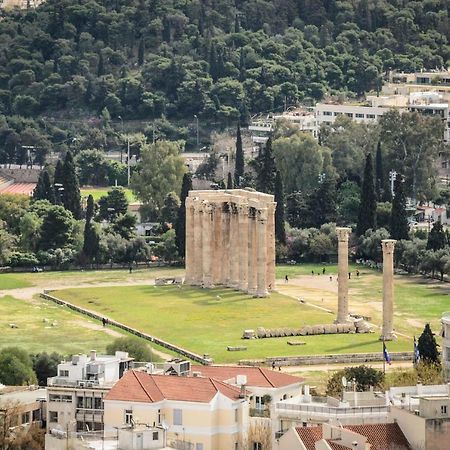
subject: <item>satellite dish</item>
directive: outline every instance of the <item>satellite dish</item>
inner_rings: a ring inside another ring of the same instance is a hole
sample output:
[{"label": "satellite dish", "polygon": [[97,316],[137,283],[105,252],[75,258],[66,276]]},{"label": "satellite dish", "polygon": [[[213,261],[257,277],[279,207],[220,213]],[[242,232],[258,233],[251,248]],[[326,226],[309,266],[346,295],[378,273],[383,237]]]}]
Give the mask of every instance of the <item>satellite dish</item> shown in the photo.
[{"label": "satellite dish", "polygon": [[345,376],[343,376],[342,379],[342,384],[344,388],[347,387],[347,380]]}]

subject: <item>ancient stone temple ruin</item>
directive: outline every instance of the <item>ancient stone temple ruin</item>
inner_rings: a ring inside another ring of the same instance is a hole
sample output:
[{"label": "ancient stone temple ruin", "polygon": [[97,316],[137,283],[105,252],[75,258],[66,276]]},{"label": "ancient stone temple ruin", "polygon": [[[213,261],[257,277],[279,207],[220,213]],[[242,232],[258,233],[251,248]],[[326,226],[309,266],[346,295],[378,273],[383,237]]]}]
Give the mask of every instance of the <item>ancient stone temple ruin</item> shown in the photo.
[{"label": "ancient stone temple ruin", "polygon": [[275,204],[273,195],[242,189],[233,189],[229,190],[191,190],[186,200],[186,284],[202,286],[206,288],[221,285],[246,292],[259,297],[265,297],[275,286]]}]

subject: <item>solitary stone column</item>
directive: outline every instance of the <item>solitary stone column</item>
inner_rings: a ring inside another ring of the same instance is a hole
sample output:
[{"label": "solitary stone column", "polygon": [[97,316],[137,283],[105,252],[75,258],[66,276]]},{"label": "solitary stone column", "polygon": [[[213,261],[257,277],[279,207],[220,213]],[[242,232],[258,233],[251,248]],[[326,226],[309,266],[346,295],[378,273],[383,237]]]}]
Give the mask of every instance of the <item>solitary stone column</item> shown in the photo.
[{"label": "solitary stone column", "polygon": [[196,258],[195,254],[194,231],[194,208],[193,201],[192,197],[187,197],[185,202],[186,214],[185,244],[185,264],[186,270],[185,279],[185,283],[189,284],[193,284],[195,277],[195,262]]},{"label": "solitary stone column", "polygon": [[267,208],[264,208],[257,211],[256,219],[257,235],[257,290],[256,295],[259,297],[265,297],[268,295],[267,284],[267,217]]},{"label": "solitary stone column", "polygon": [[203,240],[203,249],[202,247],[203,255],[203,287],[208,288],[212,287],[212,243],[213,207],[209,202],[205,201],[203,208],[203,219],[202,226]]},{"label": "solitary stone column", "polygon": [[242,291],[247,291],[248,287],[248,259],[249,251],[248,247],[249,235],[248,237],[249,230],[248,225],[249,219],[248,215],[249,211],[248,205],[240,205],[239,208],[238,220],[239,224],[239,289]]},{"label": "solitary stone column", "polygon": [[393,319],[394,297],[394,288],[393,284],[394,270],[393,259],[396,240],[387,239],[382,241],[381,245],[383,253],[383,316],[382,333],[380,339],[383,340],[390,340],[397,339],[393,331]]},{"label": "solitary stone column", "polygon": [[348,302],[348,246],[349,234],[351,230],[350,228],[336,228],[336,232],[338,237],[338,310],[336,323],[347,323],[349,319]]},{"label": "solitary stone column", "polygon": [[202,215],[203,217],[202,209],[203,207],[199,199],[194,199],[194,227],[193,232],[194,248],[194,252],[196,259],[193,272],[194,274],[194,285],[201,285],[203,281],[203,266],[202,259],[203,261],[202,240],[203,235],[202,232]]},{"label": "solitary stone column", "polygon": [[256,210],[252,207],[249,212],[248,229],[249,240],[248,243],[248,288],[247,292],[252,295],[256,295],[257,285],[257,260],[256,253],[257,255],[256,230],[257,219],[256,216]]}]

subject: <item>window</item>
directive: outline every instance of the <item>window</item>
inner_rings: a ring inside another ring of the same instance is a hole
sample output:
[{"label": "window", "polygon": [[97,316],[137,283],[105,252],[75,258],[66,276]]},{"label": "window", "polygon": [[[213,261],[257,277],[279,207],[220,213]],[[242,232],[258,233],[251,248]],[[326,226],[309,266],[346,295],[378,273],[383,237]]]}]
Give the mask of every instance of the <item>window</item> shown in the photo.
[{"label": "window", "polygon": [[63,395],[61,396],[61,400],[62,402],[71,403],[72,401],[72,395]]},{"label": "window", "polygon": [[38,409],[33,411],[33,419],[32,417],[33,422],[36,422],[41,420],[41,411]]},{"label": "window", "polygon": [[133,411],[131,410],[125,410],[125,424],[131,424],[133,419]]},{"label": "window", "polygon": [[161,413],[161,409],[158,409],[157,418],[158,425],[161,425],[161,421],[162,417]]},{"label": "window", "polygon": [[346,116],[352,118],[353,118],[353,113],[345,113]]},{"label": "window", "polygon": [[84,406],[84,401],[83,403],[84,397],[77,397],[77,408],[83,408]]},{"label": "window", "polygon": [[332,116],[332,112],[330,111],[324,111],[323,114],[325,116]]},{"label": "window", "polygon": [[61,396],[59,395],[53,394],[49,394],[49,402],[60,402],[61,400]]},{"label": "window", "polygon": [[375,119],[376,116],[373,114],[367,114],[367,118],[370,119]]},{"label": "window", "polygon": [[182,410],[180,409],[174,409],[173,412],[173,425],[182,425]]},{"label": "window", "polygon": [[253,450],[261,450],[263,449],[262,444],[263,443],[257,442],[253,442]]},{"label": "window", "polygon": [[447,414],[447,405],[441,405],[441,414]]},{"label": "window", "polygon": [[52,422],[58,422],[58,412],[54,411],[49,411],[49,421]]},{"label": "window", "polygon": [[203,443],[196,443],[196,450],[203,450]]},{"label": "window", "polygon": [[94,409],[103,409],[103,402],[101,398],[94,398]]},{"label": "window", "polygon": [[235,409],[235,422],[238,422],[239,417],[239,413],[238,409]]},{"label": "window", "polygon": [[30,412],[26,412],[22,414],[21,420],[21,424],[26,424],[30,422]]},{"label": "window", "polygon": [[234,450],[239,450],[239,446],[238,442],[235,442],[234,446]]},{"label": "window", "polygon": [[84,399],[85,403],[85,408],[88,409],[92,409],[93,407],[93,399],[91,397],[87,397]]},{"label": "window", "polygon": [[59,376],[62,377],[68,377],[69,375],[69,370],[60,370],[59,372]]},{"label": "window", "polygon": [[356,113],[356,118],[364,118],[364,114],[360,113]]},{"label": "window", "polygon": [[152,437],[153,441],[158,441],[159,439],[159,432],[153,432]]}]

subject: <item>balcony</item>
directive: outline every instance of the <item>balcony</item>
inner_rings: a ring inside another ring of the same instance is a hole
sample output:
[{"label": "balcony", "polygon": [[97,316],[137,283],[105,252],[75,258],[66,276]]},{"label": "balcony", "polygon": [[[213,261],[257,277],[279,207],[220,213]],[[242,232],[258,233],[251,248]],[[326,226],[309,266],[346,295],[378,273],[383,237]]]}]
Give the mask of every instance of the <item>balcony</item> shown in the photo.
[{"label": "balcony", "polygon": [[270,412],[269,408],[250,408],[249,413],[251,418],[252,417],[269,418],[270,416]]}]

